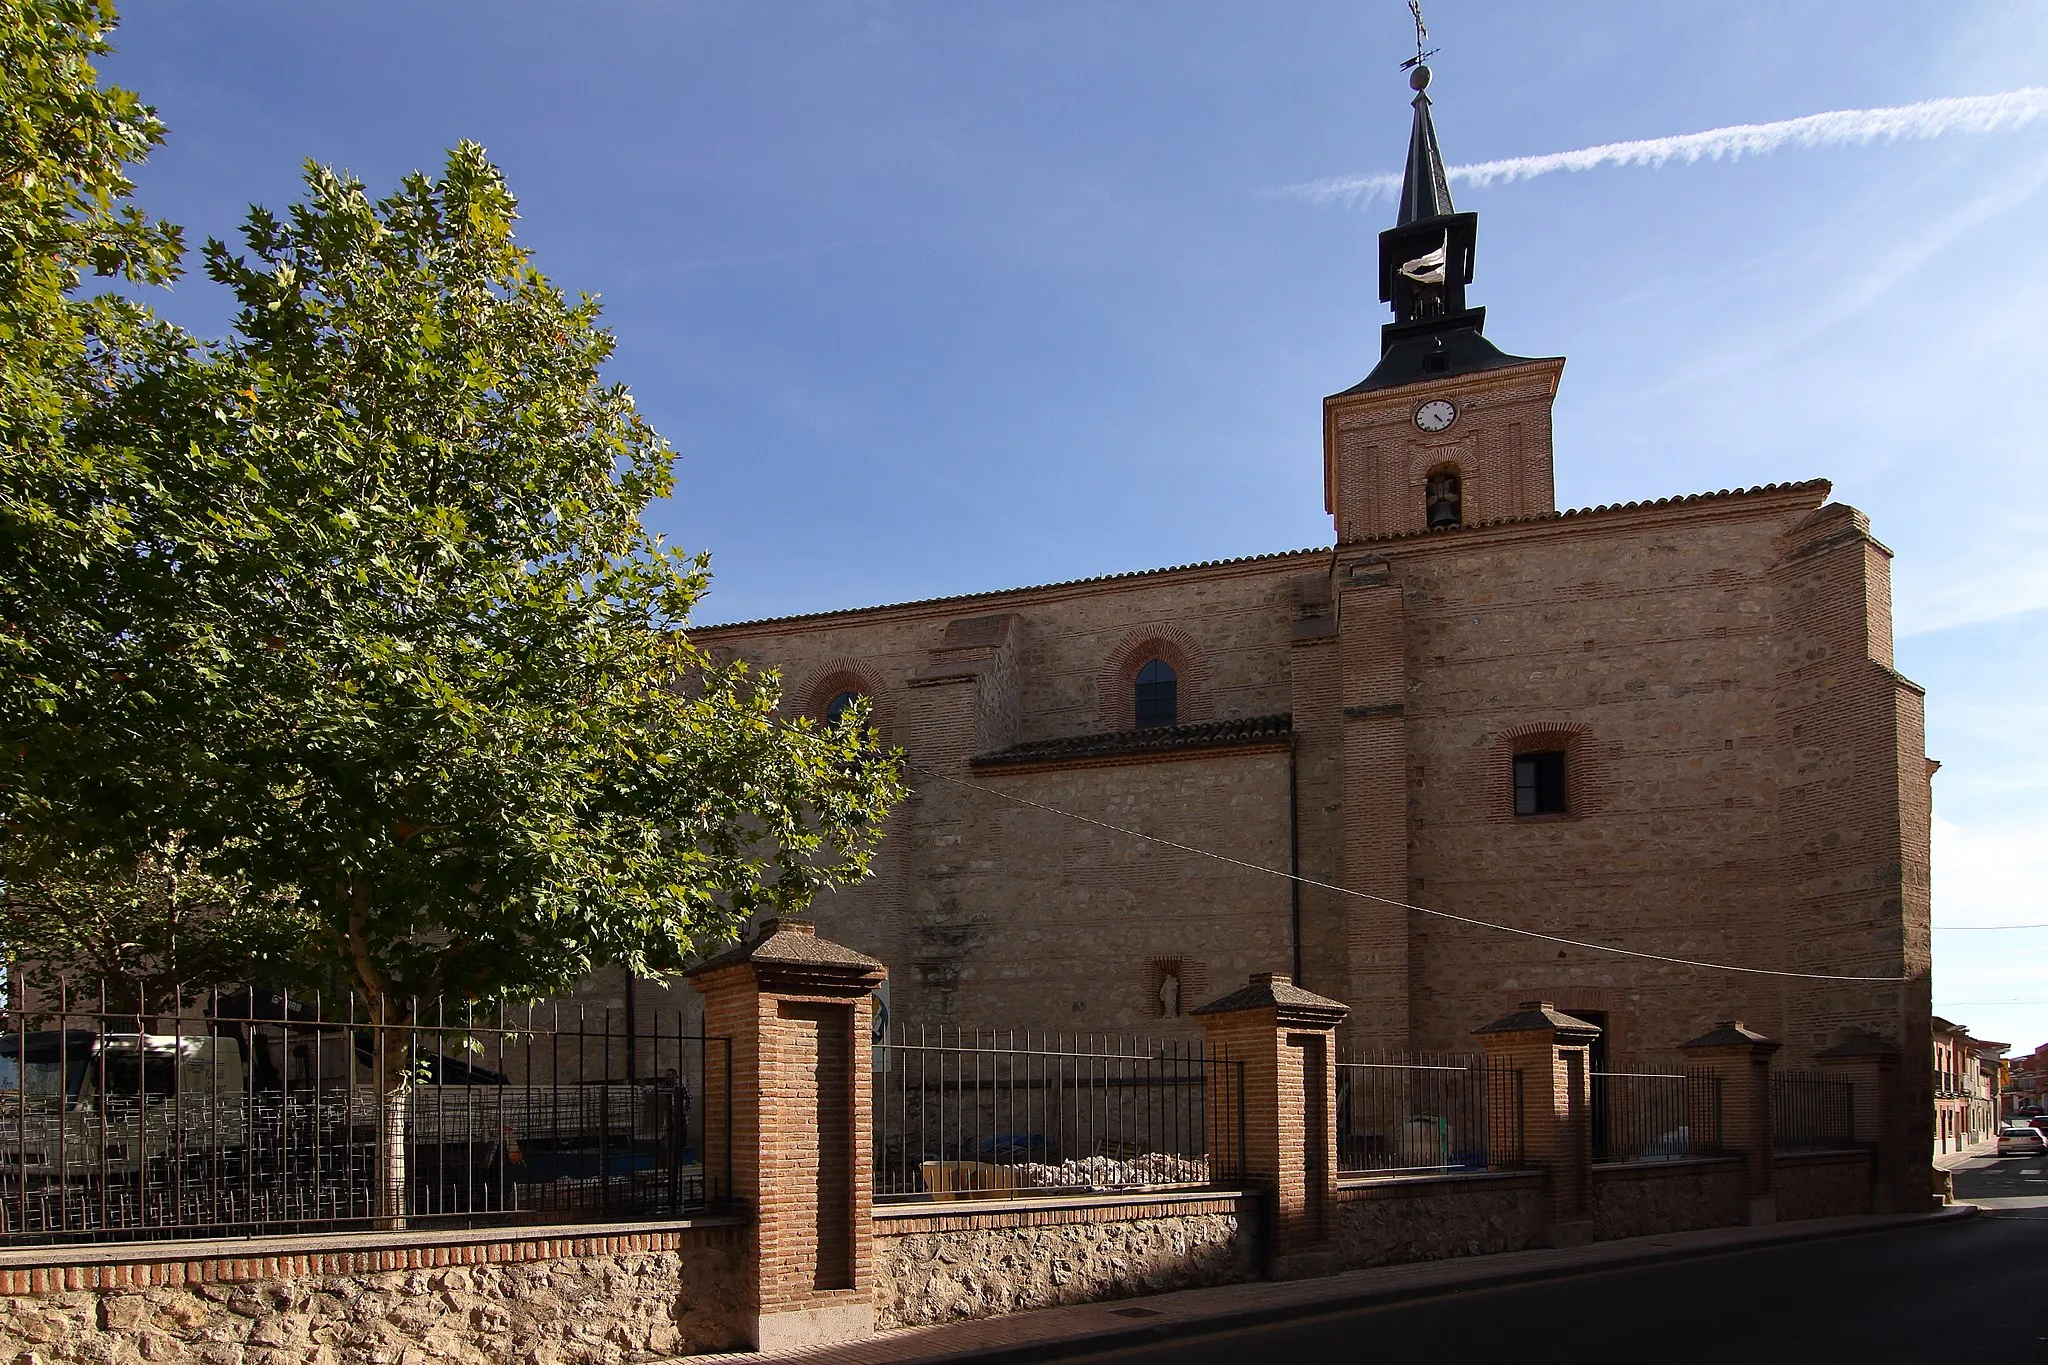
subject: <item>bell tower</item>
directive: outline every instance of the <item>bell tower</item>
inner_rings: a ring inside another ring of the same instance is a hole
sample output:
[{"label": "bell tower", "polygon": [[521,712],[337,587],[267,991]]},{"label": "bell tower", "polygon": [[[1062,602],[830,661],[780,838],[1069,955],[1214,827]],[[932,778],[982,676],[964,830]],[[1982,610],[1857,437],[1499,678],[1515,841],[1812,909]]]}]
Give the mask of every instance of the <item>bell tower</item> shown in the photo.
[{"label": "bell tower", "polygon": [[1391,306],[1394,320],[1381,327],[1382,357],[1364,381],[1325,400],[1324,427],[1326,504],[1341,543],[1388,535],[1446,529],[1555,512],[1550,411],[1564,360],[1507,355],[1482,335],[1486,310],[1466,303],[1476,255],[1477,214],[1455,211],[1426,93],[1432,73],[1419,57],[1411,69],[1413,122],[1396,223],[1380,234],[1380,299]]}]

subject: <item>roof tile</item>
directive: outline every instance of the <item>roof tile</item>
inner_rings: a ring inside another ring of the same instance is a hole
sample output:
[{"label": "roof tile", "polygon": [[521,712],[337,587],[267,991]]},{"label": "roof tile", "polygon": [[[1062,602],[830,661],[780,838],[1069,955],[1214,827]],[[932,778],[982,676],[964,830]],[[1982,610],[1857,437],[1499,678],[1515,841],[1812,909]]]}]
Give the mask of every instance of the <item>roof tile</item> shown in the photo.
[{"label": "roof tile", "polygon": [[1236,718],[1193,724],[1145,728],[1031,741],[971,758],[970,763],[977,768],[1043,764],[1114,756],[1241,747],[1280,743],[1291,738],[1291,714]]}]

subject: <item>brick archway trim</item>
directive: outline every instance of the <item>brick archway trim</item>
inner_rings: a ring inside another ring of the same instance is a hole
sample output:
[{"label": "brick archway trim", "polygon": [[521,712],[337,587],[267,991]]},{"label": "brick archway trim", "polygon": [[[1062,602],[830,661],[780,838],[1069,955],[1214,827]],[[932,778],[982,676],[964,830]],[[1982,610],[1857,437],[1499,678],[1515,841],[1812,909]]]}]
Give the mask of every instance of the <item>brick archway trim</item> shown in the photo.
[{"label": "brick archway trim", "polygon": [[811,670],[809,680],[801,690],[792,688],[789,695],[803,699],[801,713],[823,724],[826,710],[832,700],[843,692],[855,691],[870,701],[870,720],[874,729],[886,738],[893,719],[887,697],[870,672],[857,660],[841,658],[824,661]]},{"label": "brick archway trim", "polygon": [[1176,721],[1182,725],[1208,719],[1206,674],[1196,642],[1184,631],[1174,625],[1150,625],[1130,631],[1109,654],[1098,682],[1099,715],[1104,728],[1115,732],[1135,727],[1134,689],[1138,672],[1149,662],[1158,658],[1174,669],[1176,677]]},{"label": "brick archway trim", "polygon": [[[1594,741],[1591,726],[1581,722],[1539,722],[1507,728],[1495,734],[1489,747],[1490,787],[1493,793],[1491,819],[1506,822],[1522,819],[1578,819],[1604,809],[1609,791],[1605,756]],[[1559,750],[1566,754],[1567,809],[1563,816],[1517,817],[1514,813],[1514,758],[1519,754]]]}]

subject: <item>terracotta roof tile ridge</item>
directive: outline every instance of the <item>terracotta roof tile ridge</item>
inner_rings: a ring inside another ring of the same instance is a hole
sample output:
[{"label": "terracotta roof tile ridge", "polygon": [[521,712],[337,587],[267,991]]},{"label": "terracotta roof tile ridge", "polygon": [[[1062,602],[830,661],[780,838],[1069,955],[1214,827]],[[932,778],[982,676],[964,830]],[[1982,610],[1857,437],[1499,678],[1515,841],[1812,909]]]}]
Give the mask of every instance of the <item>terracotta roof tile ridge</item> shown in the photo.
[{"label": "terracotta roof tile ridge", "polygon": [[969,759],[976,766],[994,766],[1091,755],[1153,752],[1282,738],[1292,734],[1291,712],[1268,715],[1232,718],[1181,725],[1138,728],[1027,741]]},{"label": "terracotta roof tile ridge", "polygon": [[900,610],[1005,597],[1011,595],[1123,581],[1175,573],[1238,566],[1329,553],[1336,547],[1325,545],[1222,558],[1018,586],[859,606],[686,627],[687,631],[716,631],[858,615],[870,612]]},{"label": "terracotta roof tile ridge", "polygon": [[740,963],[780,966],[803,966],[879,971],[884,964],[849,947],[817,937],[813,920],[789,917],[764,920],[751,936],[690,969],[685,975],[696,975]]},{"label": "terracotta roof tile ridge", "polygon": [[1275,1008],[1298,1019],[1319,1017],[1334,1023],[1349,1013],[1349,1007],[1341,1002],[1309,991],[1294,984],[1290,976],[1278,973],[1259,973],[1252,976],[1247,985],[1189,1011],[1192,1016],[1204,1016],[1267,1008]]},{"label": "terracotta roof tile ridge", "polygon": [[1450,535],[1479,530],[1546,523],[1595,516],[1790,493],[1831,491],[1833,483],[1823,477],[1807,480],[1780,482],[1740,488],[1672,495],[1659,498],[1565,509],[1532,515],[1498,518],[1451,527],[1387,533],[1344,542],[1337,548],[1350,549],[1363,545]]}]

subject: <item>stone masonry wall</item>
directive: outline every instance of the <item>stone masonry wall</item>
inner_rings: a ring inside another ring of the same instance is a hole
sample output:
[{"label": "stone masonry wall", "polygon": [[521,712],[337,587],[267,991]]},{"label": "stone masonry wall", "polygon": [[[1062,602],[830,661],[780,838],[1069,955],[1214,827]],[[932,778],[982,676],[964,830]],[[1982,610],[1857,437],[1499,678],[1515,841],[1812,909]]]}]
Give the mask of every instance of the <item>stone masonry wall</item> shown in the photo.
[{"label": "stone masonry wall", "polygon": [[1333,1231],[1341,1270],[1527,1249],[1542,1244],[1546,1214],[1544,1179],[1539,1173],[1409,1179],[1375,1179],[1338,1188]]},{"label": "stone masonry wall", "polygon": [[[1770,574],[1788,532],[1820,499],[1811,491],[1718,508],[1710,515],[1615,516],[1600,534],[1565,534],[1556,522],[1519,534],[1435,538],[1385,552],[1408,600],[1410,889],[1419,903],[1491,921],[1653,953],[1766,966],[1786,962],[1787,909],[1776,816],[1786,764],[1775,734],[1779,639]],[[1509,938],[1419,917],[1413,920],[1414,1046],[1456,1049],[1508,999],[1550,999],[1567,1013],[1604,1015],[1606,1061],[1613,1066],[1669,1051],[1710,1018],[1737,1018],[1778,1039],[1812,988]],[[1566,750],[1572,791],[1566,815],[1515,818],[1511,758],[1524,735],[1535,748]],[[1888,965],[1861,955],[1832,970],[1876,974]],[[1881,906],[1862,907],[1863,932],[1881,932]]]},{"label": "stone masonry wall", "polygon": [[[1155,653],[1183,660],[1179,716],[1185,722],[1287,713],[1291,698],[1290,632],[1302,576],[1327,572],[1327,554],[1300,553],[1113,581],[697,632],[700,642],[783,670],[788,710],[816,709],[830,690],[854,681],[874,694],[881,737],[909,752],[913,792],[889,820],[871,879],[817,901],[819,933],[885,960],[894,1021],[1055,1032],[1134,1031],[1196,1037],[1192,1023],[1159,1018],[1157,961],[1181,963],[1186,1008],[1201,1002],[1195,983],[1237,981],[1256,971],[1293,969],[1286,882],[1126,838],[940,780],[956,779],[1281,869],[1289,864],[1288,753],[1212,750],[1150,761],[1064,765],[1030,771],[976,770],[968,760],[1007,743],[1100,733],[1130,726],[1123,676]],[[955,647],[965,635],[1004,639],[978,676]],[[994,613],[1013,618],[1006,631],[966,629]]]},{"label": "stone masonry wall", "polygon": [[1670,1232],[1743,1225],[1748,1218],[1743,1169],[1739,1158],[1594,1166],[1590,1201],[1596,1240],[1610,1240]]},{"label": "stone masonry wall", "polygon": [[331,1250],[332,1241],[268,1239],[205,1255],[222,1244],[93,1249],[96,1264],[47,1252],[7,1253],[0,1269],[0,1360],[39,1365],[383,1365],[437,1360],[479,1365],[620,1365],[745,1346],[739,1319],[746,1229],[722,1225],[598,1236],[579,1229],[559,1238],[438,1240],[377,1233],[350,1241],[388,1243],[380,1249]]},{"label": "stone masonry wall", "polygon": [[1819,1153],[1777,1154],[1773,1162],[1773,1187],[1777,1217],[1782,1221],[1837,1217],[1871,1212],[1871,1154],[1864,1151]]},{"label": "stone masonry wall", "polygon": [[1152,1197],[1093,1203],[1072,1202],[1029,1208],[917,1206],[913,1214],[893,1210],[876,1218],[876,1327],[913,1326],[1257,1279],[1257,1201],[1239,1196]]},{"label": "stone masonry wall", "polygon": [[[806,679],[858,677],[875,689],[886,737],[908,749],[914,793],[892,817],[873,880],[819,902],[820,930],[889,963],[894,1016],[902,1023],[1193,1034],[1156,1014],[1156,959],[1182,959],[1216,988],[1257,970],[1293,971],[1292,906],[1286,883],[959,786],[960,781],[1276,869],[1290,860],[1289,808],[1299,816],[1302,869],[1364,892],[1491,922],[1676,958],[1873,977],[1908,976],[1909,985],[1740,975],[1517,938],[1356,898],[1304,890],[1300,899],[1301,965],[1311,987],[1351,1004],[1344,1045],[1460,1051],[1505,1002],[1539,997],[1603,1022],[1604,1064],[1624,1067],[1665,1054],[1713,1018],[1739,1019],[1785,1045],[1779,1066],[1802,1066],[1853,1026],[1913,1046],[1925,1034],[1927,790],[1915,691],[1890,671],[1884,552],[1820,482],[1358,542],[1322,551],[699,632],[703,643],[786,669],[799,700],[827,689]],[[1196,750],[1150,761],[1076,761],[1009,773],[970,762],[1003,742],[1097,733],[1123,723],[1123,679],[1148,642],[1185,662],[1187,720],[1293,715],[1293,751]],[[1571,809],[1560,815],[1513,815],[1512,757],[1523,746],[1567,750]],[[960,642],[1001,639],[977,662]]]}]

